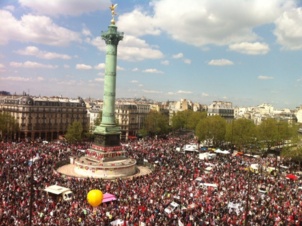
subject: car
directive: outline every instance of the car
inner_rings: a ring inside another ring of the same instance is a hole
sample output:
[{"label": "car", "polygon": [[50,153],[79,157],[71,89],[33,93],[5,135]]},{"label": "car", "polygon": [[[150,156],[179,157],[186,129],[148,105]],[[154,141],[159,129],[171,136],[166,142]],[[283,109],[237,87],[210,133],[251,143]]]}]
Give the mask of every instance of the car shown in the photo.
[{"label": "car", "polygon": [[196,144],[188,144],[184,145],[182,149],[183,149],[184,152],[198,152],[198,145]]},{"label": "car", "polygon": [[165,208],[164,212],[165,210],[165,213],[169,214],[176,210],[178,208],[179,208],[180,205],[177,203],[173,201]]},{"label": "car", "polygon": [[210,187],[214,189],[215,190],[216,190],[218,189],[218,185],[217,184],[209,183],[201,183],[198,185],[204,188],[206,188]]},{"label": "car", "polygon": [[47,193],[48,196],[53,198],[54,200],[58,201],[62,200],[67,201],[71,201],[73,198],[73,193],[69,188],[58,185],[52,185],[47,187],[43,190]]}]

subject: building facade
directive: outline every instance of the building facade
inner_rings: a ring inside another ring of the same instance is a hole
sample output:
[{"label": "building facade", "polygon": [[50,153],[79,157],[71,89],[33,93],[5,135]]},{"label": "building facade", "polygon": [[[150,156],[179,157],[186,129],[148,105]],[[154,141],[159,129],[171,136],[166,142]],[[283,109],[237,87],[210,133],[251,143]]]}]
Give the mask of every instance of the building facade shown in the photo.
[{"label": "building facade", "polygon": [[57,139],[66,133],[69,125],[76,121],[82,122],[83,131],[88,131],[89,120],[87,116],[87,112],[85,103],[81,98],[73,99],[58,97],[35,97],[26,95],[20,96],[13,95],[11,96],[0,96],[0,112],[6,112],[12,115],[16,120],[19,126],[19,131],[5,139],[14,140],[47,140],[49,141]]},{"label": "building facade", "polygon": [[117,105],[116,103],[116,108],[115,115],[118,123],[121,128],[121,140],[123,141],[131,139],[136,139],[139,134],[139,130],[143,128],[144,123],[145,119],[150,111],[150,105],[148,104],[136,103],[118,103]]},{"label": "building facade", "polygon": [[230,120],[230,121],[234,119],[234,109],[231,102],[219,101],[215,101],[210,105],[208,106],[207,115],[209,116],[213,116],[218,115],[226,119],[227,121]]}]

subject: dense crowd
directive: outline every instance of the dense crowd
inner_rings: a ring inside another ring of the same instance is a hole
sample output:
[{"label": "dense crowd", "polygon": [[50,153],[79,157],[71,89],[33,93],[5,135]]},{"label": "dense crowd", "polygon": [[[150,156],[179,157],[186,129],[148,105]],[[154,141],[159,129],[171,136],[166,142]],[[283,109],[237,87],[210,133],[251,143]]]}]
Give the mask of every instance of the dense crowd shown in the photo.
[{"label": "dense crowd", "polygon": [[[140,159],[152,166],[153,170],[151,174],[125,179],[105,180],[92,178],[82,179],[63,176],[54,171],[55,165],[70,156],[81,154],[76,150],[89,148],[89,144],[75,145],[69,145],[58,143],[50,143],[46,144],[38,143],[0,143],[0,190],[1,194],[0,207],[0,225],[29,225],[30,216],[31,178],[31,170],[33,170],[33,190],[32,225],[47,225],[51,226],[60,225],[108,225],[117,220],[121,221],[123,225],[183,225],[187,226],[200,225],[245,225],[247,219],[247,225],[302,225],[302,193],[300,180],[290,180],[280,173],[274,176],[264,172],[257,174],[244,170],[253,163],[276,166],[276,158],[250,158],[245,156],[219,155],[215,158],[210,160],[200,160],[197,154],[176,152],[176,147],[182,146],[188,141],[181,137],[169,137],[165,139],[147,139],[129,142],[124,147],[132,158]],[[57,201],[50,198],[43,189],[51,184],[57,184],[72,189],[75,198],[71,201]],[[87,193],[92,189],[96,189],[113,194],[117,197],[116,201],[105,203],[94,209],[86,201]],[[177,202],[180,206],[170,213],[166,213],[165,209],[172,201]],[[40,159],[31,165],[28,160],[38,155]],[[203,186],[204,183],[217,185],[217,187]],[[282,164],[282,160],[278,160],[278,164]],[[211,166],[210,171],[205,170]],[[260,188],[266,189],[260,192]]]}]

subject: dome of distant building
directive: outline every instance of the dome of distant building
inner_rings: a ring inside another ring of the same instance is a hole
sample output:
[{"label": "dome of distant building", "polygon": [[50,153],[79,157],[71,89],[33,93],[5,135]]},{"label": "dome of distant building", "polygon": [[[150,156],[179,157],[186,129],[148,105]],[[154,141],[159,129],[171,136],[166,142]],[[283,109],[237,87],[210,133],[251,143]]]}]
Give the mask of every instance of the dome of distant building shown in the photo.
[{"label": "dome of distant building", "polygon": [[32,105],[33,103],[34,102],[32,98],[28,96],[24,96],[20,99],[19,104],[23,104],[24,106],[24,104],[28,105]]}]

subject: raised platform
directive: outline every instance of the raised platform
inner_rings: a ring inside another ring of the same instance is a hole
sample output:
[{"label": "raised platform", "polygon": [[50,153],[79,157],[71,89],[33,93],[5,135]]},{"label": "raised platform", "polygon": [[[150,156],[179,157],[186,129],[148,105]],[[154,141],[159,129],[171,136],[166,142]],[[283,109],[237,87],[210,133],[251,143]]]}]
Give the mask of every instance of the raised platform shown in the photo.
[{"label": "raised platform", "polygon": [[[73,164],[68,164],[58,168],[56,171],[62,175],[69,177],[86,178],[90,177],[92,176],[87,176],[81,175],[77,173],[76,173],[75,169],[75,165]],[[141,176],[146,175],[152,172],[148,167],[142,166],[136,166],[136,173],[130,176],[126,176],[121,178],[127,179],[138,176]],[[97,178],[103,178],[101,177],[94,177]],[[111,178],[105,178],[107,179],[111,179]]]},{"label": "raised platform", "polygon": [[134,159],[125,158],[117,157],[113,160],[101,161],[90,157],[84,156],[82,157],[74,160],[73,165],[74,163],[74,170],[76,174],[86,177],[103,178],[114,178],[125,177],[133,175],[136,173],[136,160]]}]

